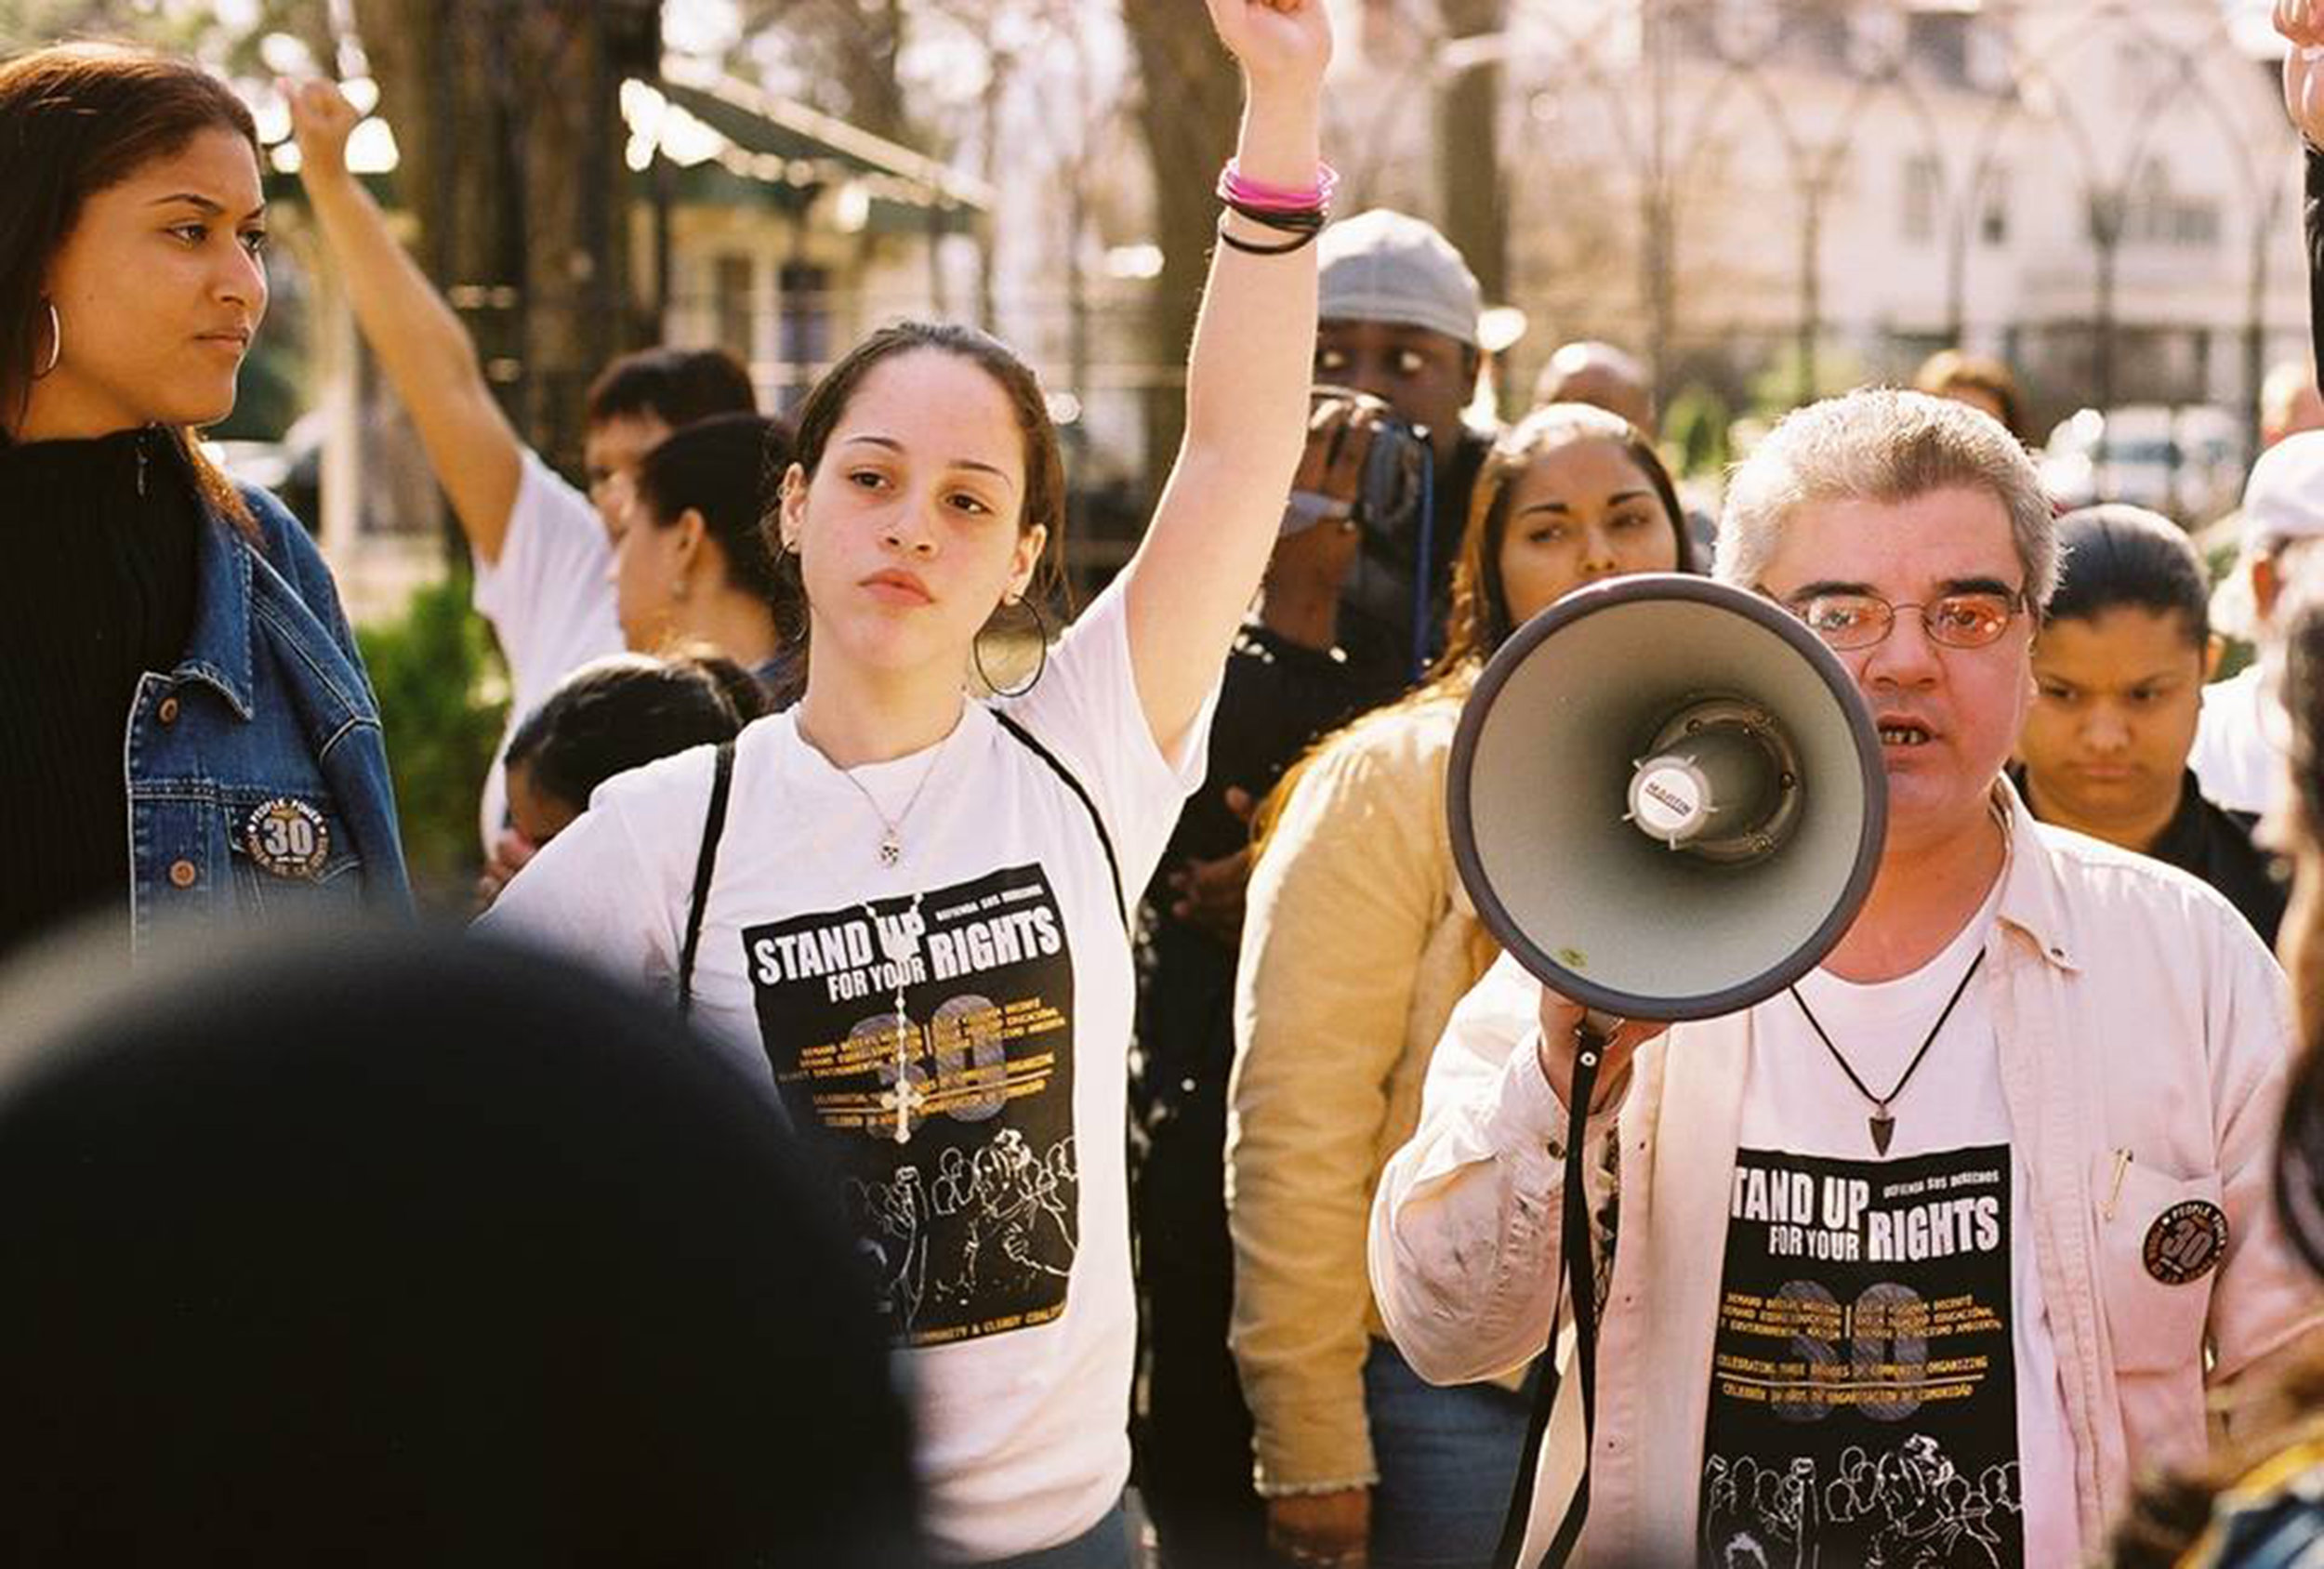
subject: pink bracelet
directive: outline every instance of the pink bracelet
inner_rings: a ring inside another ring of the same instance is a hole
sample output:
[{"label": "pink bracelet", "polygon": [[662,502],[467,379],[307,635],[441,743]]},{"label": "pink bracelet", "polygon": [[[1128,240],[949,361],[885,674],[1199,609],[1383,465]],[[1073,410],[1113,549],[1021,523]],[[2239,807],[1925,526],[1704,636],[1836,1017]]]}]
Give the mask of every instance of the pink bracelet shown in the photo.
[{"label": "pink bracelet", "polygon": [[1318,164],[1316,184],[1305,189],[1272,185],[1244,177],[1234,158],[1230,158],[1221,170],[1216,193],[1221,200],[1267,211],[1309,211],[1330,206],[1340,178],[1328,164]]}]

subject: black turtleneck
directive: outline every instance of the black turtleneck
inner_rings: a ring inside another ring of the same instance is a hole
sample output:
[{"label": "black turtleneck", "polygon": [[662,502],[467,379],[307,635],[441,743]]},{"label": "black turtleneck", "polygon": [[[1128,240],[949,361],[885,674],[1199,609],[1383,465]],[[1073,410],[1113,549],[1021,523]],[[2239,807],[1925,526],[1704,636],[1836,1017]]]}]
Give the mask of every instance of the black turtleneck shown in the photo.
[{"label": "black turtleneck", "polygon": [[128,712],[141,674],[174,668],[191,638],[196,600],[196,545],[204,516],[171,438],[149,429],[83,440],[0,444],[0,953],[72,916],[104,908],[126,910],[130,877],[125,749]]}]

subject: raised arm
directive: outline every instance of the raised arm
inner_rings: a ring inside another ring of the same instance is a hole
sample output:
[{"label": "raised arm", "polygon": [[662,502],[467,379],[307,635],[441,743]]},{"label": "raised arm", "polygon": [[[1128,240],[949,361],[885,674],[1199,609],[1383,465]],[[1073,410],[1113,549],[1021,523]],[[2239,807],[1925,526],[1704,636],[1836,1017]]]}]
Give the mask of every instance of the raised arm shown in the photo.
[{"label": "raised arm", "polygon": [[[1151,729],[1166,751],[1173,751],[1213,686],[1270,555],[1303,446],[1315,330],[1316,269],[1313,245],[1274,257],[1246,254],[1221,244],[1216,249],[1190,352],[1185,437],[1147,533],[1129,573],[1128,629],[1139,695]],[[1331,50],[1324,0],[1207,0],[1217,31],[1242,67],[1247,99],[1235,159],[1244,177],[1269,186],[1305,189],[1318,178],[1321,79]],[[1231,215],[1227,231],[1256,244],[1280,244],[1285,235]]]},{"label": "raised arm", "polygon": [[2306,166],[2304,230],[2309,278],[2312,350],[2319,366],[2324,366],[2324,7],[2316,0],[2277,0],[2274,20],[2289,46],[2284,66],[2284,88],[2288,112],[2304,139]]},{"label": "raised arm", "polygon": [[411,414],[433,470],[475,552],[486,563],[497,562],[520,486],[524,447],[488,387],[472,338],[389,228],[379,208],[348,168],[345,145],[360,116],[334,84],[311,80],[288,90],[303,183],[359,324],[389,379]]},{"label": "raised arm", "polygon": [[2276,0],[2273,23],[2289,46],[2284,68],[2284,84],[2288,112],[2311,147],[2324,146],[2324,76],[2319,76],[2317,68],[2321,62],[2310,52],[2324,50],[2324,5],[2317,0]]}]

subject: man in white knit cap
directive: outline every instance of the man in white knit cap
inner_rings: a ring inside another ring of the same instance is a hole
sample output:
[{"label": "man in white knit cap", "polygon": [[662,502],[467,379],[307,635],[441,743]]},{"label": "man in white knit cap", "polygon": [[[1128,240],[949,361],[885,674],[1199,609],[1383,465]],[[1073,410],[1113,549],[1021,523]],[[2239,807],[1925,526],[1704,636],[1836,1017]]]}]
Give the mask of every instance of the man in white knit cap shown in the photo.
[{"label": "man in white knit cap", "polygon": [[2231,810],[2263,814],[2273,805],[2275,785],[2282,767],[2278,741],[2284,729],[2274,694],[2278,610],[2295,577],[2316,574],[2318,555],[2308,547],[2324,534],[2324,430],[2290,434],[2260,455],[2248,480],[2242,512],[2242,540],[2239,559],[2212,599],[2212,618],[2216,628],[2249,639],[2259,647],[2260,659],[2238,676],[2206,689],[2198,732],[2189,759],[2206,796]]}]

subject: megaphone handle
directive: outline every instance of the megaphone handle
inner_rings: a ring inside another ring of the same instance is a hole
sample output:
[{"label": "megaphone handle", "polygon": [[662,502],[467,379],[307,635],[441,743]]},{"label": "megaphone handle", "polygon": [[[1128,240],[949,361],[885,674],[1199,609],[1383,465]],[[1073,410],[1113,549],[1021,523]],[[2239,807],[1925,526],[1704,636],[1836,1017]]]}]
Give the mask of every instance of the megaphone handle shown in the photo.
[{"label": "megaphone handle", "polygon": [[1575,1060],[1568,1089],[1561,1226],[1561,1267],[1558,1298],[1553,1304],[1547,1344],[1538,1365],[1538,1380],[1521,1461],[1494,1562],[1497,1569],[1525,1569],[1522,1560],[1539,1457],[1561,1383],[1556,1368],[1557,1332],[1565,1302],[1572,1302],[1576,1362],[1583,1399],[1582,1469],[1566,1511],[1538,1563],[1541,1569],[1563,1569],[1576,1550],[1588,1513],[1591,1451],[1595,1425],[1596,1271],[1589,1220],[1587,1124],[1605,1048],[1624,1021],[1592,1009],[1577,1025]]},{"label": "megaphone handle", "polygon": [[[1591,1009],[1585,1011],[1577,1031],[1578,1046],[1584,1048],[1593,1048],[1600,1055],[1627,1020],[1602,1010]],[[1586,1105],[1586,1099],[1577,1096]]]}]

